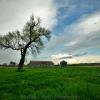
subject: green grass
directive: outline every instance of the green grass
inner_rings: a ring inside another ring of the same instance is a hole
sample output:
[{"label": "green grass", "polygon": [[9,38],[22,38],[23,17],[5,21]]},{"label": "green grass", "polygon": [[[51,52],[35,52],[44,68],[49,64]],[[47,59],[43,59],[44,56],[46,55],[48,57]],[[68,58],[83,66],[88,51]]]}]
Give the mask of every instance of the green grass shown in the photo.
[{"label": "green grass", "polygon": [[69,68],[42,68],[24,69],[26,70],[22,72],[18,72],[14,69],[16,68],[0,68],[0,100],[100,100],[100,67],[94,67],[90,68],[86,67],[71,67]]}]

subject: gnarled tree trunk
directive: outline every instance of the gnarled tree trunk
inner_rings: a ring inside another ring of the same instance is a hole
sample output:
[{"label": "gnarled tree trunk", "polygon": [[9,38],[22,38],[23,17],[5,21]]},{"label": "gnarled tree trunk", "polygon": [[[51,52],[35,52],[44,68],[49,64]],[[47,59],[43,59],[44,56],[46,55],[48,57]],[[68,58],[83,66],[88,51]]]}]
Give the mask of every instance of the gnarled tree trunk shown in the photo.
[{"label": "gnarled tree trunk", "polygon": [[18,67],[19,72],[21,70],[22,70],[25,60],[25,56],[26,56],[27,49],[32,42],[36,40],[34,38],[34,40],[29,42],[24,48],[21,48],[21,57]]},{"label": "gnarled tree trunk", "polygon": [[23,69],[23,66],[25,61],[25,57],[27,50],[27,48],[24,48],[23,52],[21,49],[21,58],[19,63],[18,68],[19,71]]}]

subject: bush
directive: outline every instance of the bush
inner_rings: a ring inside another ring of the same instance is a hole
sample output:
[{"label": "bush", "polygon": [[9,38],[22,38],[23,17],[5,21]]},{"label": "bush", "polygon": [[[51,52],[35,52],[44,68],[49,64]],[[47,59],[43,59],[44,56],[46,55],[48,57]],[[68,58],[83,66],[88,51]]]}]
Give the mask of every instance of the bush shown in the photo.
[{"label": "bush", "polygon": [[7,63],[4,63],[1,65],[7,67],[8,66]]},{"label": "bush", "polygon": [[10,66],[16,66],[16,62],[11,61],[9,65]]}]

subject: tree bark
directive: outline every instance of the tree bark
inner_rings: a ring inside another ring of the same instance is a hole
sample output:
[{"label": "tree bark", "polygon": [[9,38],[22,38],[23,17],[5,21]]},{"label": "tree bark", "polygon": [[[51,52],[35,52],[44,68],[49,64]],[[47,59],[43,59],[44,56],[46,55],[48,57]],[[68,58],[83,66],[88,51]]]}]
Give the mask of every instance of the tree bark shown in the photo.
[{"label": "tree bark", "polygon": [[24,48],[23,53],[21,50],[21,58],[19,63],[18,68],[19,71],[23,69],[23,66],[25,61],[25,57],[27,50],[27,48]]}]

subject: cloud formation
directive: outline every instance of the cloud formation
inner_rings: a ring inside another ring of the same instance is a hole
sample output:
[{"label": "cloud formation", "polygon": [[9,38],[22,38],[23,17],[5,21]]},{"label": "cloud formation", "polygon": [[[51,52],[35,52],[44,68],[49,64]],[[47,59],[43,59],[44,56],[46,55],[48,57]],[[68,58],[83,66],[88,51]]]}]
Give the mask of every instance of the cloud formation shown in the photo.
[{"label": "cloud formation", "polygon": [[[100,63],[100,55],[93,55],[79,54],[74,54],[76,55],[68,54],[61,54],[63,53],[59,54],[53,55],[51,57],[53,62],[55,63],[53,64],[60,64],[61,61],[64,60],[68,62],[68,64],[73,64],[86,63]],[[78,56],[77,57],[77,55],[78,55]]]},{"label": "cloud formation", "polygon": [[[84,0],[8,0],[0,0],[0,14],[1,12],[0,21],[0,36],[1,34],[5,34],[9,31],[12,31],[17,29],[21,29],[26,22],[28,19],[29,21],[29,17],[33,12],[35,16],[39,16],[42,20],[42,24],[41,25],[53,31],[51,40],[48,43],[46,40],[46,47],[38,57],[37,60],[41,58],[42,57],[47,60],[47,58],[50,59],[50,56],[53,55],[53,57],[58,56],[62,56],[63,59],[65,59],[69,60],[70,63],[76,63],[78,62],[77,59],[81,57],[78,55],[75,56],[74,54],[80,53],[84,52],[84,50],[89,49],[95,48],[100,49],[100,44],[99,46],[100,40],[100,1],[98,0],[86,0],[84,3]],[[4,57],[4,60],[5,62],[14,58],[15,59],[19,57],[11,57],[11,59],[8,59],[10,56],[5,60],[7,53],[8,52],[3,53],[3,50],[1,54],[0,52],[0,59],[2,63],[2,57]],[[10,55],[14,55],[10,52],[9,53]],[[86,56],[82,57],[85,59]],[[98,58],[96,56],[92,58],[94,59],[95,57]],[[74,55],[74,57],[73,59],[73,54]],[[78,57],[75,59],[76,56]],[[89,58],[91,57],[89,56],[88,56]],[[30,59],[29,56],[28,59]],[[45,57],[46,54],[46,59]]]},{"label": "cloud formation", "polygon": [[0,36],[1,34],[5,34],[9,31],[12,31],[17,29],[21,29],[23,26],[27,21],[31,15],[32,13],[36,16],[40,17],[42,21],[42,26],[45,26],[47,28],[52,29],[53,27],[56,23],[57,22],[56,17],[56,11],[55,7],[53,3],[53,0],[8,0],[10,1],[6,0],[0,0]]},{"label": "cloud formation", "polygon": [[59,45],[63,45],[65,50],[63,51],[68,52],[73,52],[84,49],[91,48],[100,48],[100,44],[99,46],[100,40],[100,13],[98,12],[94,13],[92,15],[86,16],[83,17],[76,22],[65,28],[63,33],[61,35],[57,36],[56,35],[56,39],[53,39],[51,43],[52,43],[51,48],[55,47],[59,47]]}]

